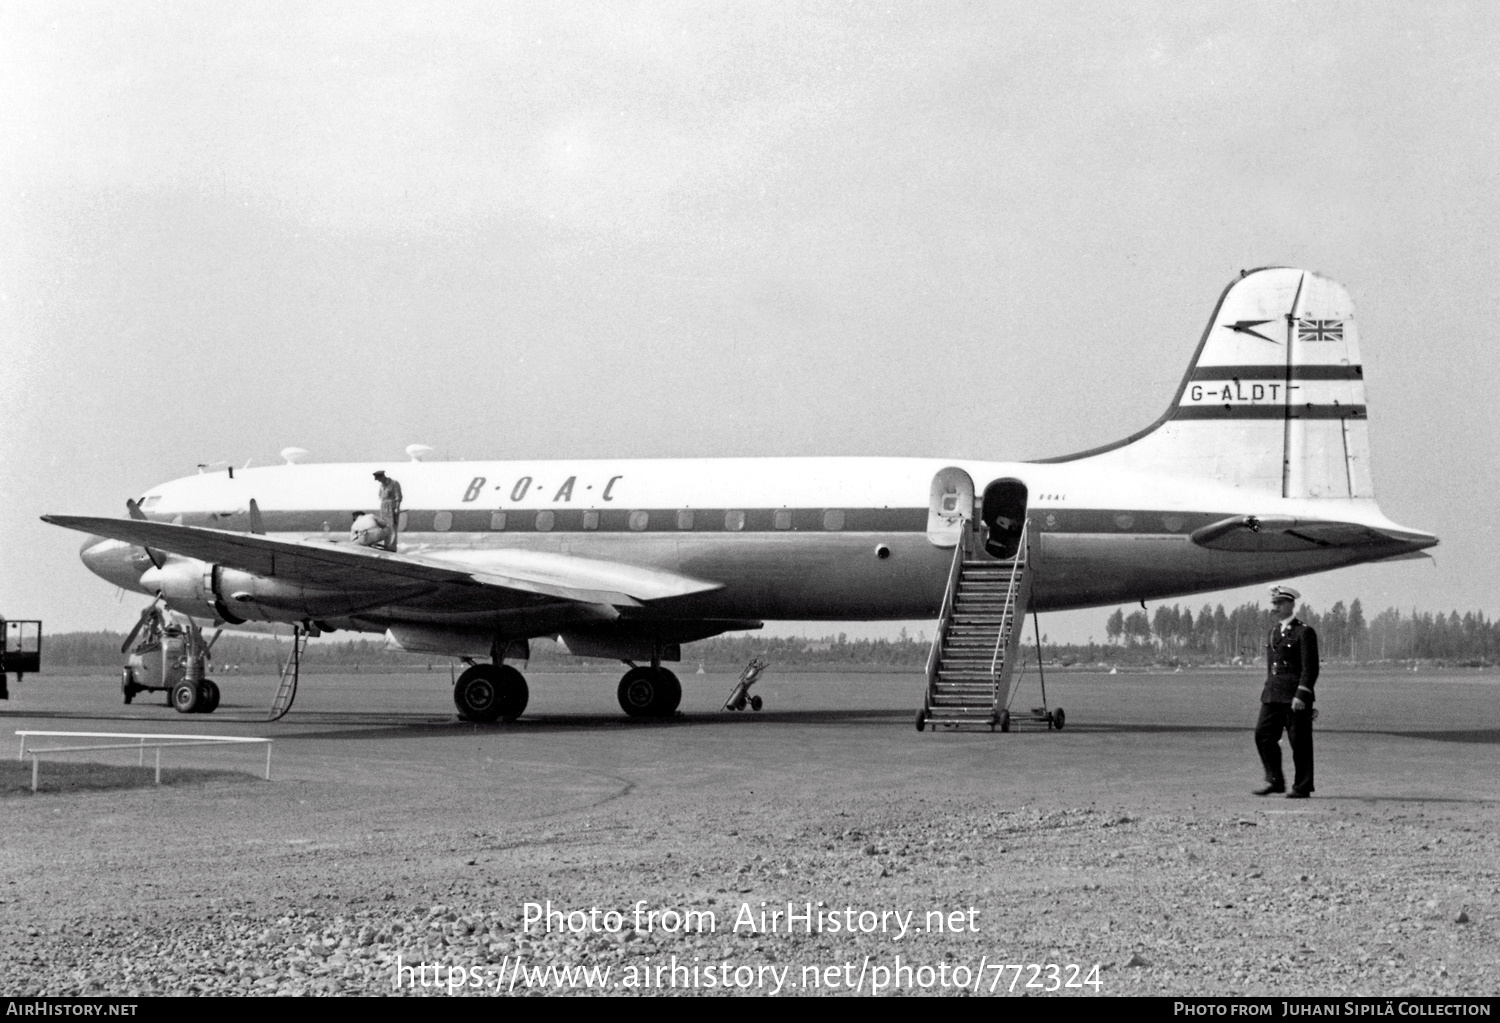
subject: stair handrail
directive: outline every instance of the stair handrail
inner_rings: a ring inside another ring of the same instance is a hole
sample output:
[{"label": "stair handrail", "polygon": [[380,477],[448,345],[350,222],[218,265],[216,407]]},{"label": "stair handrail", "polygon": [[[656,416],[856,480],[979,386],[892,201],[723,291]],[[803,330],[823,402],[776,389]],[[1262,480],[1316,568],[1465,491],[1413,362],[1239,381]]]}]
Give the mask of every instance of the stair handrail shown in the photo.
[{"label": "stair handrail", "polygon": [[998,682],[996,669],[1002,651],[1009,637],[1010,628],[1013,624],[1018,575],[1021,567],[1028,554],[1029,526],[1030,521],[1029,516],[1024,520],[1020,543],[1013,558],[1012,570],[1006,596],[1006,606],[1009,610],[1003,614],[1002,626],[997,631],[996,643],[990,668],[992,686]]},{"label": "stair handrail", "polygon": [[927,694],[923,704],[930,709],[931,690],[936,674],[941,651],[949,625],[956,597],[957,581],[962,572],[963,563],[967,557],[971,532],[971,521],[965,517],[959,536],[949,573],[933,643],[929,653],[927,668]]}]

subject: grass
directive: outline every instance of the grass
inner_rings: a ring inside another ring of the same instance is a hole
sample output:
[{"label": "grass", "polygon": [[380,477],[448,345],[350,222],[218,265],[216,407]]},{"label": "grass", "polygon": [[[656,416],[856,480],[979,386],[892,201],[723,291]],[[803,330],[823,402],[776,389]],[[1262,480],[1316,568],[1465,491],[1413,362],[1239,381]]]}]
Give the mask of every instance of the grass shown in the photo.
[{"label": "grass", "polygon": [[[154,786],[154,766],[124,766],[42,757],[40,765],[38,794],[118,790]],[[229,770],[170,767],[163,766],[160,783],[164,786],[194,785],[222,779],[244,779],[251,776],[246,772]],[[0,760],[0,798],[31,795],[32,762],[29,756],[24,760]]]}]

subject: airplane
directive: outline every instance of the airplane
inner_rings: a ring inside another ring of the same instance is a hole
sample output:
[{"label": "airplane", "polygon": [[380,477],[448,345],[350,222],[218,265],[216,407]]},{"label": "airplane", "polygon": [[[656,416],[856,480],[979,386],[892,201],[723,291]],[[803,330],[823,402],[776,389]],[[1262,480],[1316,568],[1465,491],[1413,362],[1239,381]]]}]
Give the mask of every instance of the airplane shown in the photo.
[{"label": "airplane", "polygon": [[[1394,524],[1377,507],[1371,475],[1364,376],[1351,298],[1334,280],[1296,268],[1268,267],[1243,272],[1224,289],[1169,407],[1154,423],[1122,440],[1080,453],[1023,462],[881,457],[724,458],[304,464],[205,472],[164,483],[128,503],[130,519],[47,515],[42,520],[89,534],[80,557],[96,575],[195,617],[290,624],[304,636],[339,630],[381,633],[401,649],[459,657],[469,664],[453,689],[460,718],[482,722],[517,719],[530,698],[523,673],[504,661],[529,657],[529,639],[555,637],[574,655],[625,662],[616,697],[626,714],[655,719],[677,711],[682,685],[663,662],[680,660],[680,644],[777,620],[939,620],[923,713],[941,719],[944,701],[993,729],[998,703],[992,695],[1026,614],[1177,597],[1391,559],[1423,557],[1437,537]],[[405,496],[395,536],[349,524],[376,505],[375,471],[397,475]],[[991,687],[983,698],[954,697],[986,659]],[[974,605],[985,586],[1001,591],[988,605]],[[185,691],[178,710],[192,710],[197,697]]]}]

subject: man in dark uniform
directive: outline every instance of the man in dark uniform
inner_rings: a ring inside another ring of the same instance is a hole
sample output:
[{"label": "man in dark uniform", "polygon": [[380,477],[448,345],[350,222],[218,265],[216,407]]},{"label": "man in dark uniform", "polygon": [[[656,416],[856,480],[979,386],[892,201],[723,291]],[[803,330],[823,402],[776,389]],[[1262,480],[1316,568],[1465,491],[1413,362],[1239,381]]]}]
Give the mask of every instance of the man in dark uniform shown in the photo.
[{"label": "man in dark uniform", "polygon": [[1289,587],[1277,586],[1271,589],[1271,603],[1279,622],[1271,628],[1267,641],[1267,679],[1261,695],[1261,709],[1255,732],[1255,743],[1264,767],[1266,785],[1253,793],[1260,796],[1286,792],[1280,741],[1282,731],[1288,731],[1296,775],[1287,798],[1308,798],[1313,791],[1313,739],[1312,732],[1314,688],[1319,672],[1319,658],[1316,632],[1294,616],[1295,605],[1301,594]]}]

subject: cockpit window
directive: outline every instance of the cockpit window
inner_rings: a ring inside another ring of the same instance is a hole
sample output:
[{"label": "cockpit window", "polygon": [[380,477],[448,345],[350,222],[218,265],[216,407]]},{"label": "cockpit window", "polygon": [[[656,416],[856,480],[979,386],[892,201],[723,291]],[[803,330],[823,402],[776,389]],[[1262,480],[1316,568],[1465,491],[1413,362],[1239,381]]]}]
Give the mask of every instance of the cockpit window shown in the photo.
[{"label": "cockpit window", "polygon": [[161,495],[158,494],[154,495],[149,495],[141,499],[137,504],[144,509],[153,507],[161,501]]}]

